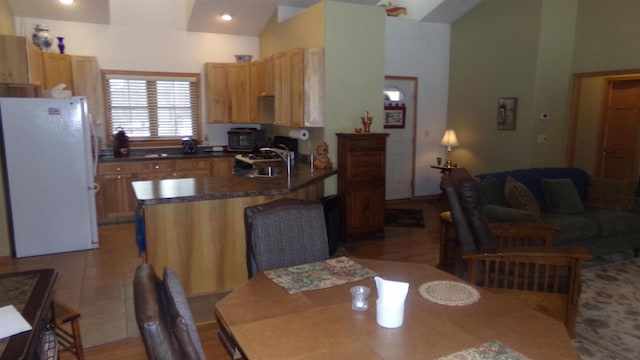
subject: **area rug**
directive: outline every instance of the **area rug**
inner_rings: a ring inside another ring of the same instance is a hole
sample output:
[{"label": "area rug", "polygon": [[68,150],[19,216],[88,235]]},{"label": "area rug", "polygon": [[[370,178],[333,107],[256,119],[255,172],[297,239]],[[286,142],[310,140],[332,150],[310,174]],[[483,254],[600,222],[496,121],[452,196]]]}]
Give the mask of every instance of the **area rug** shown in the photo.
[{"label": "area rug", "polygon": [[576,323],[576,335],[573,344],[581,359],[614,359],[623,360],[640,359],[640,257],[583,268],[581,276],[582,282],[579,311]]},{"label": "area rug", "polygon": [[421,209],[407,209],[385,208],[385,226],[406,227],[412,227],[425,228],[424,217]]}]

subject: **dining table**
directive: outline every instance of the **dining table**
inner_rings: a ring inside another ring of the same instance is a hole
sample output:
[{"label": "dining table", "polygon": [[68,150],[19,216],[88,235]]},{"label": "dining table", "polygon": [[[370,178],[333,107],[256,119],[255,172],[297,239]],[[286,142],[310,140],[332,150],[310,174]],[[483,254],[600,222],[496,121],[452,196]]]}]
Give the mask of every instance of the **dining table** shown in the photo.
[{"label": "dining table", "polygon": [[[378,294],[373,277],[291,294],[263,272],[247,281],[216,304],[215,314],[218,321],[220,336],[235,359],[439,359],[477,359],[486,348],[498,344],[499,350],[514,353],[510,359],[578,359],[568,334],[562,323],[502,296],[469,284],[452,275],[427,264],[389,261],[359,258],[348,259],[371,271],[383,279],[409,283],[409,288],[405,302],[403,324],[395,329],[378,326],[376,319],[376,301]],[[476,290],[477,298],[471,303],[453,305],[427,299],[420,289],[436,283],[462,284]],[[368,311],[353,311],[350,288],[357,285],[369,286]]]}]

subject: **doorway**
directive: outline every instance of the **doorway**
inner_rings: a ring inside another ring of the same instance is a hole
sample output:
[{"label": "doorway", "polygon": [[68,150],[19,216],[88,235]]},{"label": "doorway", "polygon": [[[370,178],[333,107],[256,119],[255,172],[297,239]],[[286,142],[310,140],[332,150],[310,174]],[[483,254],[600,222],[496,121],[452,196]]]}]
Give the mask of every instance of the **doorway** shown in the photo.
[{"label": "doorway", "polygon": [[574,74],[572,106],[568,130],[566,165],[582,168],[594,176],[615,179],[637,180],[640,156],[640,70],[628,70],[596,73]]},{"label": "doorway", "polygon": [[[411,199],[414,194],[415,142],[417,85],[418,79],[413,77],[385,76],[385,106],[404,104],[405,110],[404,126],[383,129],[390,134],[387,141],[386,160],[386,177],[385,200]],[[398,94],[396,98],[393,94]]]}]

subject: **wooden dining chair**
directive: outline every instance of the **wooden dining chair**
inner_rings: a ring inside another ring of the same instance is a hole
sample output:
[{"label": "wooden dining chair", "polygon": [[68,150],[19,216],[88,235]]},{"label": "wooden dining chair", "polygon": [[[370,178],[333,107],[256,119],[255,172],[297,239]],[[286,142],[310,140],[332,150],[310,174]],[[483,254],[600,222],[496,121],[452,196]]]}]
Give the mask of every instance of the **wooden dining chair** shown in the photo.
[{"label": "wooden dining chair", "polygon": [[270,202],[245,208],[246,256],[248,275],[251,278],[264,270],[324,260],[329,257],[329,247],[323,207],[319,202],[307,200],[291,199],[279,199]]},{"label": "wooden dining chair", "polygon": [[575,322],[577,314],[580,288],[580,278],[581,262],[591,257],[589,253],[583,249],[561,248],[553,247],[553,234],[556,228],[543,224],[490,224],[482,210],[479,189],[470,174],[463,168],[453,170],[442,179],[451,209],[452,218],[461,255],[460,259],[461,269],[457,275],[476,285],[509,297],[527,306],[563,322],[571,337],[575,337]]}]

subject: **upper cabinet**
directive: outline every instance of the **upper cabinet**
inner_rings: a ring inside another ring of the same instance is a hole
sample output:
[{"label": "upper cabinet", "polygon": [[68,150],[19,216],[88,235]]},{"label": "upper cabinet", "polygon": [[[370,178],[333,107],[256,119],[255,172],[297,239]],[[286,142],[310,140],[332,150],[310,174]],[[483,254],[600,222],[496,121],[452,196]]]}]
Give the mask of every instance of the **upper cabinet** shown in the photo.
[{"label": "upper cabinet", "polygon": [[213,63],[205,64],[207,121],[211,123],[271,123],[275,125],[291,127],[324,127],[324,51],[320,48],[309,49],[293,49],[250,63],[219,64]]},{"label": "upper cabinet", "polygon": [[98,62],[96,57],[90,56],[81,56],[71,55],[72,80],[74,89],[74,95],[87,97],[90,116],[94,124],[99,125],[103,123],[104,117],[104,107],[103,90]]},{"label": "upper cabinet", "polygon": [[275,60],[275,115],[274,124],[283,126],[296,127],[319,127],[324,126],[324,52],[322,48],[309,48],[305,49],[292,49],[276,55]]},{"label": "upper cabinet", "polygon": [[40,50],[28,40],[22,36],[4,35],[0,35],[0,82],[5,83],[30,84],[43,85],[43,75],[42,54]]},{"label": "upper cabinet", "polygon": [[73,90],[73,80],[71,60],[71,56],[69,55],[47,52],[42,53],[43,58],[44,78],[43,88],[49,90],[60,84],[65,84],[66,86],[63,90],[68,90],[75,94]]}]

